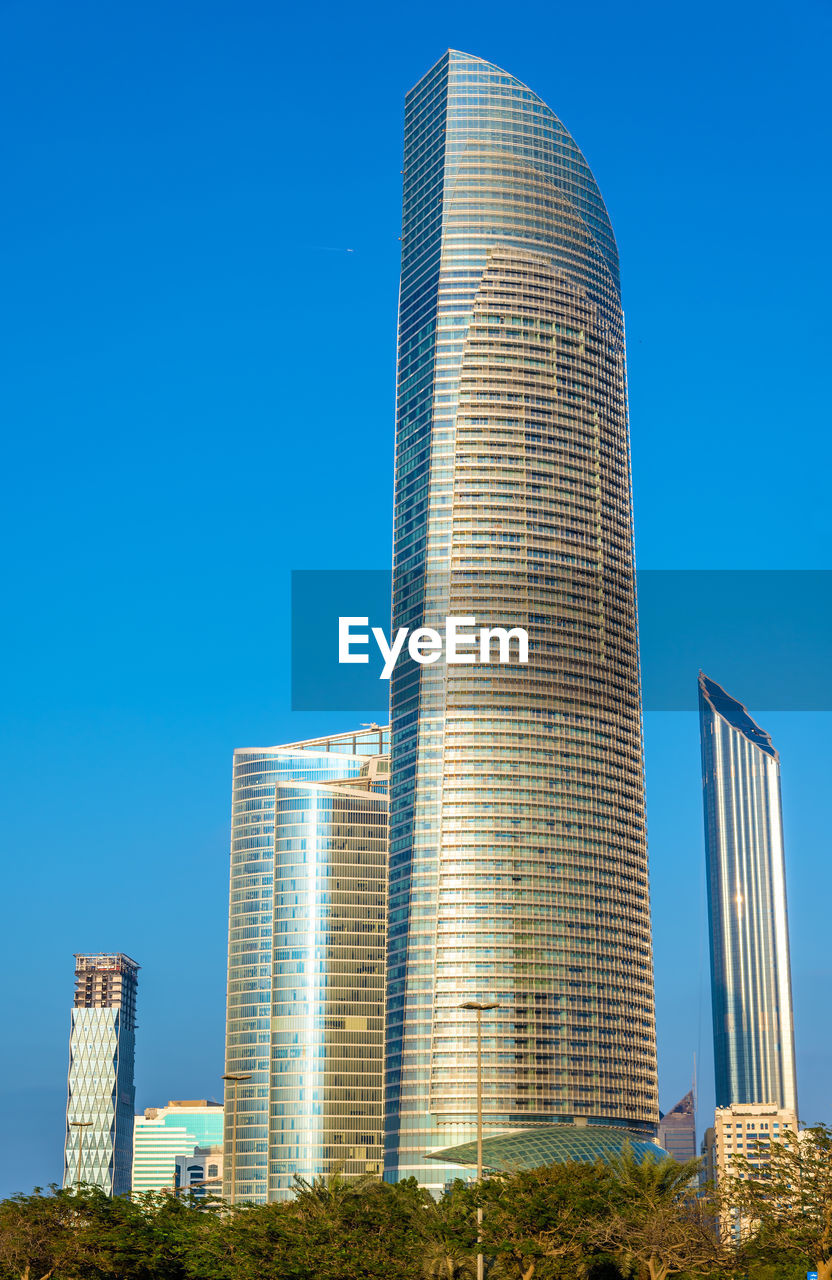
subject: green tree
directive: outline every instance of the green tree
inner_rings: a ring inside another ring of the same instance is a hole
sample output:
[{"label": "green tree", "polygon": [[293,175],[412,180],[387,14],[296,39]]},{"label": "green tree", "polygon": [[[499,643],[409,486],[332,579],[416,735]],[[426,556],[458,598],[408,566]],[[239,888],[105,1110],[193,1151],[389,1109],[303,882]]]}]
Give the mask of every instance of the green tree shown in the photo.
[{"label": "green tree", "polygon": [[599,1223],[597,1241],[612,1252],[624,1270],[635,1270],[641,1280],[665,1280],[670,1276],[696,1277],[726,1275],[729,1263],[719,1244],[707,1207],[693,1191],[700,1161],[679,1163],[670,1158],[637,1162],[629,1145],[610,1166],[614,1184],[610,1191],[608,1215]]},{"label": "green tree", "polygon": [[96,1280],[187,1280],[186,1260],[193,1247],[196,1236],[209,1228],[217,1214],[194,1200],[184,1200],[167,1193],[151,1193],[130,1197],[109,1197],[96,1188],[89,1188],[80,1196],[76,1232],[79,1255],[85,1267]]},{"label": "green tree", "polygon": [[414,1221],[422,1249],[422,1274],[432,1280],[467,1280],[476,1275],[476,1209],[469,1185],[457,1180],[438,1202],[428,1195],[419,1205]]},{"label": "green tree", "polygon": [[190,1274],[185,1263],[200,1235],[216,1228],[217,1213],[184,1203],[167,1194],[111,1198],[95,1186],[60,1191],[54,1187],[46,1195],[38,1189],[30,1196],[19,1195],[0,1202],[0,1277],[4,1280],[186,1280]]},{"label": "green tree", "polygon": [[302,1280],[311,1262],[310,1254],[305,1250],[302,1231],[298,1220],[290,1214],[288,1205],[280,1203],[265,1205],[237,1205],[212,1222],[207,1230],[192,1231],[190,1245],[185,1261],[187,1280],[278,1280]]},{"label": "green tree", "polygon": [[421,1223],[432,1210],[433,1198],[412,1178],[393,1186],[373,1176],[360,1179],[330,1179],[326,1186],[299,1184],[298,1194],[289,1207],[301,1224],[305,1233],[315,1241],[316,1256],[309,1280],[352,1280],[357,1276],[371,1280],[409,1280],[419,1275],[424,1239]]},{"label": "green tree", "polygon": [[807,1268],[805,1260],[790,1262],[781,1258],[779,1261],[775,1261],[756,1258],[749,1254],[738,1256],[738,1262],[741,1257],[741,1267],[738,1271],[738,1275],[749,1280],[806,1280]]},{"label": "green tree", "polygon": [[745,1157],[736,1155],[732,1158],[730,1172],[723,1178],[720,1188],[720,1206],[723,1214],[736,1217],[741,1232],[746,1236],[745,1251],[751,1257],[765,1258],[773,1264],[783,1263],[785,1254],[790,1261],[812,1264],[820,1280],[832,1280],[832,1127],[821,1124],[797,1133],[786,1131],[782,1140]]},{"label": "green tree", "polygon": [[201,1235],[195,1234],[186,1262],[188,1280],[407,1280],[419,1280],[424,1244],[419,1223],[430,1198],[413,1180],[390,1187],[376,1178],[350,1179],[336,1175],[309,1183],[298,1182],[294,1200],[257,1206],[240,1204]]},{"label": "green tree", "polygon": [[548,1280],[561,1277],[575,1278],[587,1275],[601,1253],[596,1241],[599,1221],[605,1213],[612,1183],[609,1168],[602,1161],[592,1165],[576,1162],[567,1162],[488,1179],[480,1189],[472,1188],[472,1195],[479,1196],[483,1209],[483,1252],[494,1259],[493,1275],[510,1280]]},{"label": "green tree", "polygon": [[70,1262],[76,1250],[74,1194],[53,1187],[46,1193],[37,1187],[31,1195],[19,1194],[0,1202],[0,1274],[4,1280],[51,1280],[62,1261]]}]

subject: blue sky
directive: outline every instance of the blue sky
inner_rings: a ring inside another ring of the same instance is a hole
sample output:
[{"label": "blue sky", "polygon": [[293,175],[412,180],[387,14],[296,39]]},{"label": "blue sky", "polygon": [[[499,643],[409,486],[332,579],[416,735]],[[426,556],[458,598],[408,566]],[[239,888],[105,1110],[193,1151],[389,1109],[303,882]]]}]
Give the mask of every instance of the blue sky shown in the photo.
[{"label": "blue sky", "polygon": [[[3,1133],[0,1194],[60,1178],[73,951],[122,948],[140,961],[137,1106],[221,1093],[231,749],[348,727],[341,718],[289,712],[287,646],[290,569],[383,567],[389,555],[403,93],[451,45],[502,64],[548,100],[584,149],[607,201],[620,247],[628,337],[637,552],[641,568],[829,568],[828,246],[830,10],[825,2],[562,5],[280,6],[250,1],[119,4],[6,0],[0,7],[0,100],[4,129],[0,412],[4,423],[1,768],[5,890],[2,909]],[[697,724],[694,713],[648,713],[646,727],[662,1105],[671,1106],[686,1088],[698,1053],[702,1115],[713,1105]],[[831,978],[824,904],[830,900],[830,714],[770,712],[752,705],[782,753],[801,1108],[804,1120],[830,1119]]]}]

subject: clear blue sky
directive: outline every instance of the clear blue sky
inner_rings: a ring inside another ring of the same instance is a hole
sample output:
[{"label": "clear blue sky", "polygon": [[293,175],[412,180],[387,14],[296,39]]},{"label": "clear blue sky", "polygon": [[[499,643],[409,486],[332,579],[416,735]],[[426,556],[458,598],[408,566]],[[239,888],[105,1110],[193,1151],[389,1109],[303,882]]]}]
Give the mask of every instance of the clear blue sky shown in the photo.
[{"label": "clear blue sky", "polygon": [[[620,247],[628,335],[637,545],[641,567],[829,568],[827,500],[832,448],[829,426],[829,8],[825,0],[668,6],[664,3],[325,5],[6,0],[0,6],[0,109],[3,118],[2,349],[3,492],[2,837],[4,848],[0,1193],[60,1178],[73,950],[121,948],[140,961],[137,1107],[221,1093],[231,749],[347,727],[338,719],[288,711],[288,574],[292,567],[383,567],[389,555],[403,93],[450,44],[499,63],[533,87],[562,118],[587,155],[609,207]],[[646,722],[662,1105],[684,1093],[699,1051],[703,1113],[713,1105],[697,723],[694,713],[649,713]],[[753,709],[782,752],[802,1118],[831,1120],[832,974],[829,945],[832,716]]]}]

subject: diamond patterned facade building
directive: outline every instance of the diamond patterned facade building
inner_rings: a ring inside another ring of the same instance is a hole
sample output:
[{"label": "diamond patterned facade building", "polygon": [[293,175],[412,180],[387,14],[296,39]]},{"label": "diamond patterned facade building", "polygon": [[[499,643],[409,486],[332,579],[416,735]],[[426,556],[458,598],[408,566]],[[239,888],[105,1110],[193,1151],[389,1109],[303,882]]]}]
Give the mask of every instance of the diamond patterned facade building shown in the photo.
[{"label": "diamond patterned facade building", "polygon": [[655,1136],[658,1108],[624,334],[617,248],[606,209],[586,160],[560,120],[528,87],[495,65],[449,50],[406,97],[396,433],[393,628],[442,627],[449,614],[475,618],[478,626],[526,626],[531,641],[528,667],[398,663],[392,678],[391,781],[385,1177],[413,1176],[436,1192],[460,1171],[425,1157],[473,1140],[476,1114],[475,1018],[458,1006],[476,999],[500,1004],[484,1021],[483,1100],[487,1135],[561,1122],[618,1127],[639,1139]]},{"label": "diamond patterned facade building", "polygon": [[75,992],[71,1026],[63,1186],[81,1182],[97,1186],[110,1195],[128,1194],[131,1189],[134,1109],[135,1097],[134,1076],[137,976],[140,965],[125,955],[100,953],[75,955]]}]

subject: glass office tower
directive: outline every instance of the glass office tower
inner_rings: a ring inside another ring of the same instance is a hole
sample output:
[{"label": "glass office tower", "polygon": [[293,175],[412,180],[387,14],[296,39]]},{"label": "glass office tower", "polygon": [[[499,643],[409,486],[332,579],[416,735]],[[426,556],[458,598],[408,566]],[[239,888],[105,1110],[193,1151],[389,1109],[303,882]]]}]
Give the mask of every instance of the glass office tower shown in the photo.
[{"label": "glass office tower", "polygon": [[779,758],[769,735],[753,721],[746,709],[719,685],[700,672],[699,691],[709,913],[716,1098],[717,1108],[746,1104],[770,1104],[797,1115],[796,1081]]},{"label": "glass office tower", "polygon": [[442,626],[447,615],[475,616],[479,625],[526,626],[531,641],[528,667],[398,664],[393,675],[385,1177],[413,1176],[436,1190],[458,1172],[426,1160],[425,1152],[470,1141],[475,1131],[475,1018],[462,1002],[496,1000],[501,1007],[484,1018],[483,1078],[486,1132],[579,1119],[653,1136],[658,1115],[624,336],[616,243],[600,192],[578,147],[549,107],[516,78],[478,58],[449,50],[406,97],[396,436],[393,627]]},{"label": "glass office tower", "polygon": [[71,1024],[63,1186],[71,1186],[81,1182],[99,1186],[109,1195],[129,1194],[131,1186],[134,1107],[135,1022],[138,964],[125,955],[96,953],[75,955],[75,993]]},{"label": "glass office tower", "polygon": [[250,1080],[231,1085],[226,1097],[224,1192],[238,1201],[266,1202],[291,1196],[295,1174],[308,1180],[340,1169],[347,1175],[380,1171],[382,1155],[388,748],[388,729],[375,728],[277,747],[237,750],[234,755],[226,1053],[226,1072],[250,1075]]}]

